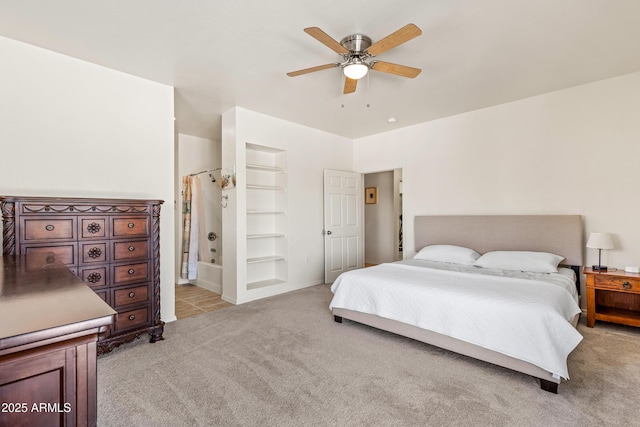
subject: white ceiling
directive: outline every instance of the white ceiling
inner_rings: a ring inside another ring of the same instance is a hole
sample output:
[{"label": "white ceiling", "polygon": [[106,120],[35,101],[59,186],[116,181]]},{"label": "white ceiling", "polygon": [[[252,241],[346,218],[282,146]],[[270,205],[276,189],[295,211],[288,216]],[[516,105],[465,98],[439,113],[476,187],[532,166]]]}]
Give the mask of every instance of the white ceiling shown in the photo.
[{"label": "white ceiling", "polygon": [[[220,139],[220,114],[235,105],[351,138],[355,138],[640,70],[640,0],[345,0],[290,0],[270,1],[248,0],[26,0],[0,0],[0,35],[31,44],[175,87],[176,126],[180,133]],[[356,94],[342,95],[342,74],[337,68],[291,78],[285,72],[340,61],[341,57],[302,31],[305,27],[318,26],[338,41],[348,34],[362,33],[377,41],[408,23],[413,23],[422,29],[423,35],[378,56],[380,60],[421,68],[423,72],[413,80],[377,72],[360,81]],[[390,115],[398,118],[395,124],[386,123]]]}]

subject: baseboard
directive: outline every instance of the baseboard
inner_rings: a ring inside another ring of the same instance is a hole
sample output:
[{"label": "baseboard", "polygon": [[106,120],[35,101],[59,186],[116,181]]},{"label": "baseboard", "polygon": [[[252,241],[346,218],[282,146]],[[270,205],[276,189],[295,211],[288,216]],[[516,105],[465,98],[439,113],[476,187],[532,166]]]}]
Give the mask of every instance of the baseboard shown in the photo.
[{"label": "baseboard", "polygon": [[237,300],[233,298],[230,298],[224,295],[221,295],[221,299],[234,305],[237,305]]},{"label": "baseboard", "polygon": [[323,278],[318,280],[314,281],[307,283],[309,284],[302,285],[301,289],[325,283]]},{"label": "baseboard", "polygon": [[310,287],[324,284],[324,279],[318,279],[313,281],[302,284],[293,285],[292,282],[286,282],[268,287],[257,288],[241,294],[241,298],[231,301],[223,296],[222,297],[224,300],[232,303],[238,305],[260,300],[267,298],[273,298],[285,294],[301,290]]},{"label": "baseboard", "polygon": [[190,281],[189,283],[208,290],[218,294],[222,294],[222,288],[221,284],[205,280],[198,279],[194,281]]}]

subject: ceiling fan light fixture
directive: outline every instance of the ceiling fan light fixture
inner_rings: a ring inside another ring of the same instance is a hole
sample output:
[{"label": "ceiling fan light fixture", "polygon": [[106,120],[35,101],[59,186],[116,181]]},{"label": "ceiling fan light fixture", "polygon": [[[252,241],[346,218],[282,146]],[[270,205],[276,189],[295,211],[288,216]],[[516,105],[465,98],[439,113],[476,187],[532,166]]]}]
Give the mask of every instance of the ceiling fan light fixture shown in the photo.
[{"label": "ceiling fan light fixture", "polygon": [[355,80],[357,80],[363,77],[367,74],[369,70],[369,66],[365,62],[361,61],[355,61],[343,67],[343,72],[346,77]]}]

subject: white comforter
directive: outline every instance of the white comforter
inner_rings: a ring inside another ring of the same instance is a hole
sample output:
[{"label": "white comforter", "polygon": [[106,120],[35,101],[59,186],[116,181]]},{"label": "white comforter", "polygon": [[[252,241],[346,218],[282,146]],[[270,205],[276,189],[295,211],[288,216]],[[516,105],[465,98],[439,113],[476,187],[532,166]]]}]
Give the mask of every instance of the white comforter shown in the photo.
[{"label": "white comforter", "polygon": [[552,373],[556,377],[568,378],[567,357],[583,338],[569,322],[581,311],[576,301],[575,284],[565,273],[542,274],[509,272],[471,267],[454,267],[445,264],[411,260],[351,271],[341,274],[331,287],[334,296],[329,308],[341,308],[371,314],[405,323],[452,337],[529,362]]}]

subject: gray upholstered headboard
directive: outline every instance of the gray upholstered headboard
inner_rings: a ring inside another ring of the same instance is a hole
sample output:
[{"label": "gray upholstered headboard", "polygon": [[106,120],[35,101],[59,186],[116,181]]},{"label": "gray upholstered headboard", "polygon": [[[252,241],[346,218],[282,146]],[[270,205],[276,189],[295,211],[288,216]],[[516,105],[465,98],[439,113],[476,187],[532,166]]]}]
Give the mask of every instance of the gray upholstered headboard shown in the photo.
[{"label": "gray upholstered headboard", "polygon": [[437,244],[446,244],[462,246],[471,248],[482,254],[493,250],[511,250],[551,252],[565,257],[564,265],[583,266],[583,236],[581,215],[471,215],[469,216],[415,216],[414,228],[416,252],[426,245]]}]

